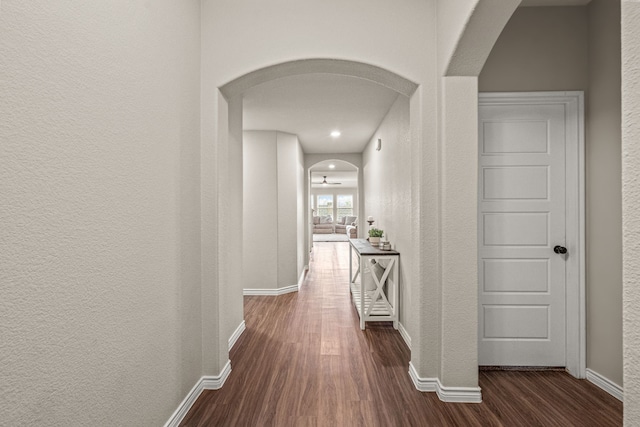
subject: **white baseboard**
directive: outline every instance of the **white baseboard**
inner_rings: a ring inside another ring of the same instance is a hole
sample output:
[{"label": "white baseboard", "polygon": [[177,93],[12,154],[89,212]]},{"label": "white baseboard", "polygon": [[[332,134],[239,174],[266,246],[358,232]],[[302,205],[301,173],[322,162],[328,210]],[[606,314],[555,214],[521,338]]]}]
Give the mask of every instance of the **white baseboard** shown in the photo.
[{"label": "white baseboard", "polygon": [[303,270],[300,276],[297,284],[298,288],[298,291],[301,287],[303,282],[309,269],[309,266],[307,265],[306,264],[303,268]]},{"label": "white baseboard", "polygon": [[248,296],[276,296],[298,291],[298,284],[293,285],[275,289],[243,289],[243,295]]},{"label": "white baseboard", "polygon": [[243,320],[233,333],[229,339],[228,341],[229,351],[232,349],[236,342],[245,330],[246,328],[245,321]]},{"label": "white baseboard", "polygon": [[164,427],[178,427],[201,393],[205,390],[216,390],[221,388],[231,372],[231,364],[229,359],[218,376],[204,376],[200,378],[165,424]]},{"label": "white baseboard", "polygon": [[438,378],[420,378],[412,362],[409,362],[409,374],[413,382],[416,389],[422,392],[436,392],[437,390]]},{"label": "white baseboard", "polygon": [[203,390],[217,390],[223,387],[224,384],[231,372],[231,363],[228,359],[220,374],[216,376],[204,376],[200,379],[203,383]]},{"label": "white baseboard", "polygon": [[595,385],[608,393],[620,401],[624,402],[624,392],[622,387],[607,378],[596,372],[592,370],[587,368],[586,371],[586,379]]},{"label": "white baseboard", "polygon": [[412,347],[411,342],[411,338],[406,330],[402,324],[403,323],[398,322],[398,330],[410,351]]},{"label": "white baseboard", "polygon": [[413,364],[410,361],[409,368],[409,374],[416,388],[417,389],[422,392],[435,392],[441,401],[455,403],[481,403],[482,401],[481,389],[478,387],[448,387],[441,384],[439,378],[420,378]]}]

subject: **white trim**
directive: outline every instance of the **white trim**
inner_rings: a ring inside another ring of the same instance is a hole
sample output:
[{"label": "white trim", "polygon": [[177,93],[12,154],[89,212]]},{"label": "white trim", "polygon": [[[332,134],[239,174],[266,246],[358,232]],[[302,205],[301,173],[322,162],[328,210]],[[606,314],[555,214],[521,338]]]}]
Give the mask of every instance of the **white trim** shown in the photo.
[{"label": "white trim", "polygon": [[607,378],[596,372],[592,370],[587,368],[586,371],[586,379],[592,383],[620,401],[624,403],[624,392],[622,387]]},{"label": "white trim", "polygon": [[585,231],[586,227],[585,214],[585,147],[584,124],[584,91],[559,91],[557,92],[539,92],[479,93],[479,104],[484,105],[551,104],[563,104],[566,109],[566,128],[567,142],[579,144],[572,150],[566,152],[577,157],[566,158],[566,174],[578,183],[578,189],[567,188],[567,197],[566,245],[571,253],[578,253],[577,257],[567,257],[566,340],[566,370],[576,378],[585,378],[586,374],[586,290]]},{"label": "white trim", "polygon": [[417,390],[424,392],[435,392],[440,400],[444,402],[457,403],[482,403],[482,396],[480,387],[450,387],[442,385],[439,378],[420,378],[412,362],[409,363],[409,374]]},{"label": "white trim", "polygon": [[203,390],[215,390],[221,388],[231,372],[231,365],[229,359],[218,376],[204,376],[199,379],[165,424],[164,427],[178,427]]},{"label": "white trim", "polygon": [[228,359],[220,374],[216,376],[202,376],[201,380],[203,384],[203,390],[217,390],[223,387],[226,380],[229,376],[231,372],[231,363]]},{"label": "white trim", "polygon": [[276,296],[298,291],[298,284],[287,286],[282,288],[272,289],[243,289],[243,295],[248,296]]},{"label": "white trim", "polygon": [[410,351],[412,347],[411,341],[411,338],[408,333],[404,327],[402,323],[398,322],[398,329],[404,341],[409,349]]},{"label": "white trim", "polygon": [[300,276],[297,284],[298,290],[300,289],[305,279],[307,273],[309,269],[309,265],[305,265]]},{"label": "white trim", "polygon": [[436,392],[438,385],[438,378],[420,378],[412,362],[409,362],[409,374],[413,382],[416,389],[422,392]]},{"label": "white trim", "polygon": [[243,320],[232,334],[230,338],[229,339],[228,345],[229,351],[231,350],[246,328],[245,321]]},{"label": "white trim", "polygon": [[184,418],[190,409],[202,392],[203,388],[202,379],[197,381],[197,382],[165,424],[164,427],[178,427],[181,422]]}]

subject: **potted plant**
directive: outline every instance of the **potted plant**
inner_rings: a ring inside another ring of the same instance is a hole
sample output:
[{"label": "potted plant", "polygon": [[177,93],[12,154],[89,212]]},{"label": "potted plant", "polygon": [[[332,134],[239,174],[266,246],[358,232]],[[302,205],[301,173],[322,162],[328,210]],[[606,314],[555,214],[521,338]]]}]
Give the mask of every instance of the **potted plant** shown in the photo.
[{"label": "potted plant", "polygon": [[372,245],[376,244],[375,245],[379,244],[380,240],[380,239],[383,235],[383,230],[375,228],[370,228],[368,232],[369,234],[369,241]]}]

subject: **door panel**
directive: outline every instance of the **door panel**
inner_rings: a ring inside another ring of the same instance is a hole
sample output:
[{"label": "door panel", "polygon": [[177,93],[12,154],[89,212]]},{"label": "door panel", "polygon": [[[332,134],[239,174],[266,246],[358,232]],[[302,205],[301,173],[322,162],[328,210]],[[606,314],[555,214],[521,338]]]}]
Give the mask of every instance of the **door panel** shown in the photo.
[{"label": "door panel", "polygon": [[[483,200],[514,200],[518,199],[529,200],[548,200],[548,168],[544,167],[538,167],[512,166],[510,167],[489,167],[483,168],[483,183],[484,189]],[[529,182],[529,185],[525,186],[521,185],[522,182]]]},{"label": "door panel", "polygon": [[564,258],[553,252],[553,246],[565,244],[565,108],[562,104],[548,105],[479,105],[479,306],[479,364],[511,366],[565,366],[566,328],[566,291]]},{"label": "door panel", "polygon": [[496,292],[510,292],[547,293],[549,290],[549,260],[541,259],[503,259],[484,259],[482,268],[483,272],[483,289],[485,293]]}]

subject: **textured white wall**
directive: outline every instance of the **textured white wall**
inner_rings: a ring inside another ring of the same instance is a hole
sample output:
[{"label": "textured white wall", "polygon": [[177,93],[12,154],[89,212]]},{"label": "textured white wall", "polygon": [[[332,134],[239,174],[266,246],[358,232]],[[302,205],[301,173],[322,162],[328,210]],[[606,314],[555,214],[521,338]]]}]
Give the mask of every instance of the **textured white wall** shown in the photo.
[{"label": "textured white wall", "polygon": [[640,201],[640,182],[638,178],[638,165],[640,165],[640,110],[640,2],[636,0],[623,0],[621,4],[622,26],[622,149],[623,213],[623,291],[624,371],[625,402],[624,407],[624,422],[627,427],[640,425],[640,272]]},{"label": "textured white wall", "polygon": [[442,145],[440,149],[442,195],[440,201],[441,223],[440,229],[441,247],[440,259],[442,271],[441,344],[442,348],[440,379],[445,386],[459,386],[464,387],[477,386],[477,331],[478,327],[477,236],[477,169],[478,165],[477,122],[477,77],[445,77],[442,84],[441,129]]},{"label": "textured white wall", "polygon": [[277,133],[268,131],[245,131],[243,143],[243,258],[243,287],[250,289],[274,289],[278,288],[278,192],[277,159]]},{"label": "textured white wall", "polygon": [[299,225],[298,193],[304,190],[298,188],[300,181],[298,175],[302,167],[299,141],[295,135],[273,131],[244,131],[243,186],[243,285],[244,289],[276,289],[296,284],[303,265],[299,265],[299,243],[303,244],[302,235],[298,235]]},{"label": "textured white wall", "polygon": [[199,1],[116,1],[97,3],[57,1],[3,1],[0,16],[0,253],[0,425],[162,425],[201,375],[199,204],[199,59],[200,28]]},{"label": "textured white wall", "polygon": [[302,269],[298,270],[298,182],[298,170],[300,166],[299,159],[300,144],[296,135],[277,132],[277,159],[278,195],[277,199],[278,213],[277,223],[278,227],[277,253],[278,259],[278,287],[284,287],[297,284]]},{"label": "textured white wall", "polygon": [[[375,220],[373,227],[384,230],[384,237],[391,242],[393,248],[401,253],[399,282],[400,298],[400,321],[410,335],[416,330],[408,314],[412,305],[412,288],[408,272],[412,271],[411,247],[413,232],[410,219],[412,210],[411,185],[411,170],[408,166],[411,162],[411,154],[409,115],[409,98],[399,95],[387,114],[382,121],[363,152],[363,168],[365,203],[363,217],[373,216]],[[382,139],[382,150],[376,151],[376,143],[378,138]],[[368,223],[362,231],[363,238],[367,237]]]},{"label": "textured white wall", "polygon": [[622,280],[622,194],[621,171],[621,96],[620,1],[592,0],[588,7],[589,13],[589,81],[586,106],[586,171],[587,221],[586,232],[587,256],[586,260],[587,274],[587,367],[604,376],[619,385],[623,386]]},{"label": "textured white wall", "polygon": [[[202,257],[208,261],[202,265],[203,307],[222,305],[236,317],[242,310],[242,304],[219,299],[222,295],[221,286],[237,287],[236,283],[223,283],[216,271],[223,266],[220,253],[224,250],[224,256],[242,260],[242,249],[218,232],[228,226],[218,214],[218,189],[232,181],[225,168],[240,167],[241,162],[220,165],[220,154],[230,142],[227,136],[226,121],[227,102],[218,89],[230,81],[253,71],[275,64],[310,58],[329,58],[344,59],[382,67],[417,83],[423,84],[416,98],[416,105],[420,111],[434,111],[435,95],[435,5],[433,0],[406,0],[402,7],[384,0],[330,1],[293,4],[287,0],[276,0],[267,4],[248,0],[232,1],[202,0],[202,48],[201,52],[202,74],[201,122]],[[218,343],[204,342],[203,361],[206,373],[217,374],[227,359],[225,354],[215,354],[215,348],[222,349],[228,338],[220,334],[215,322],[215,313],[205,312],[203,316],[203,335]],[[412,134],[414,147],[427,143],[429,132],[435,133],[435,117],[430,114],[421,115],[415,124],[417,131]]]},{"label": "textured white wall", "polygon": [[467,24],[473,10],[478,4],[479,0],[437,0],[437,11],[438,19],[437,23],[438,35],[438,62],[443,73],[450,61],[452,55]]},{"label": "textured white wall", "polygon": [[479,76],[479,90],[484,92],[493,91],[542,91],[565,90],[588,90],[588,13],[586,7],[528,7],[517,9],[496,42]]},{"label": "textured white wall", "polygon": [[520,4],[520,0],[437,0],[438,68],[441,74],[447,76],[478,76],[493,45],[516,8]]},{"label": "textured white wall", "polygon": [[308,267],[306,259],[307,250],[306,239],[306,224],[305,207],[307,204],[307,200],[305,196],[305,178],[304,157],[304,153],[300,144],[298,144],[296,149],[297,165],[296,177],[297,185],[297,202],[296,206],[297,224],[297,240],[296,244],[297,248],[297,271],[302,272],[306,266]]}]

